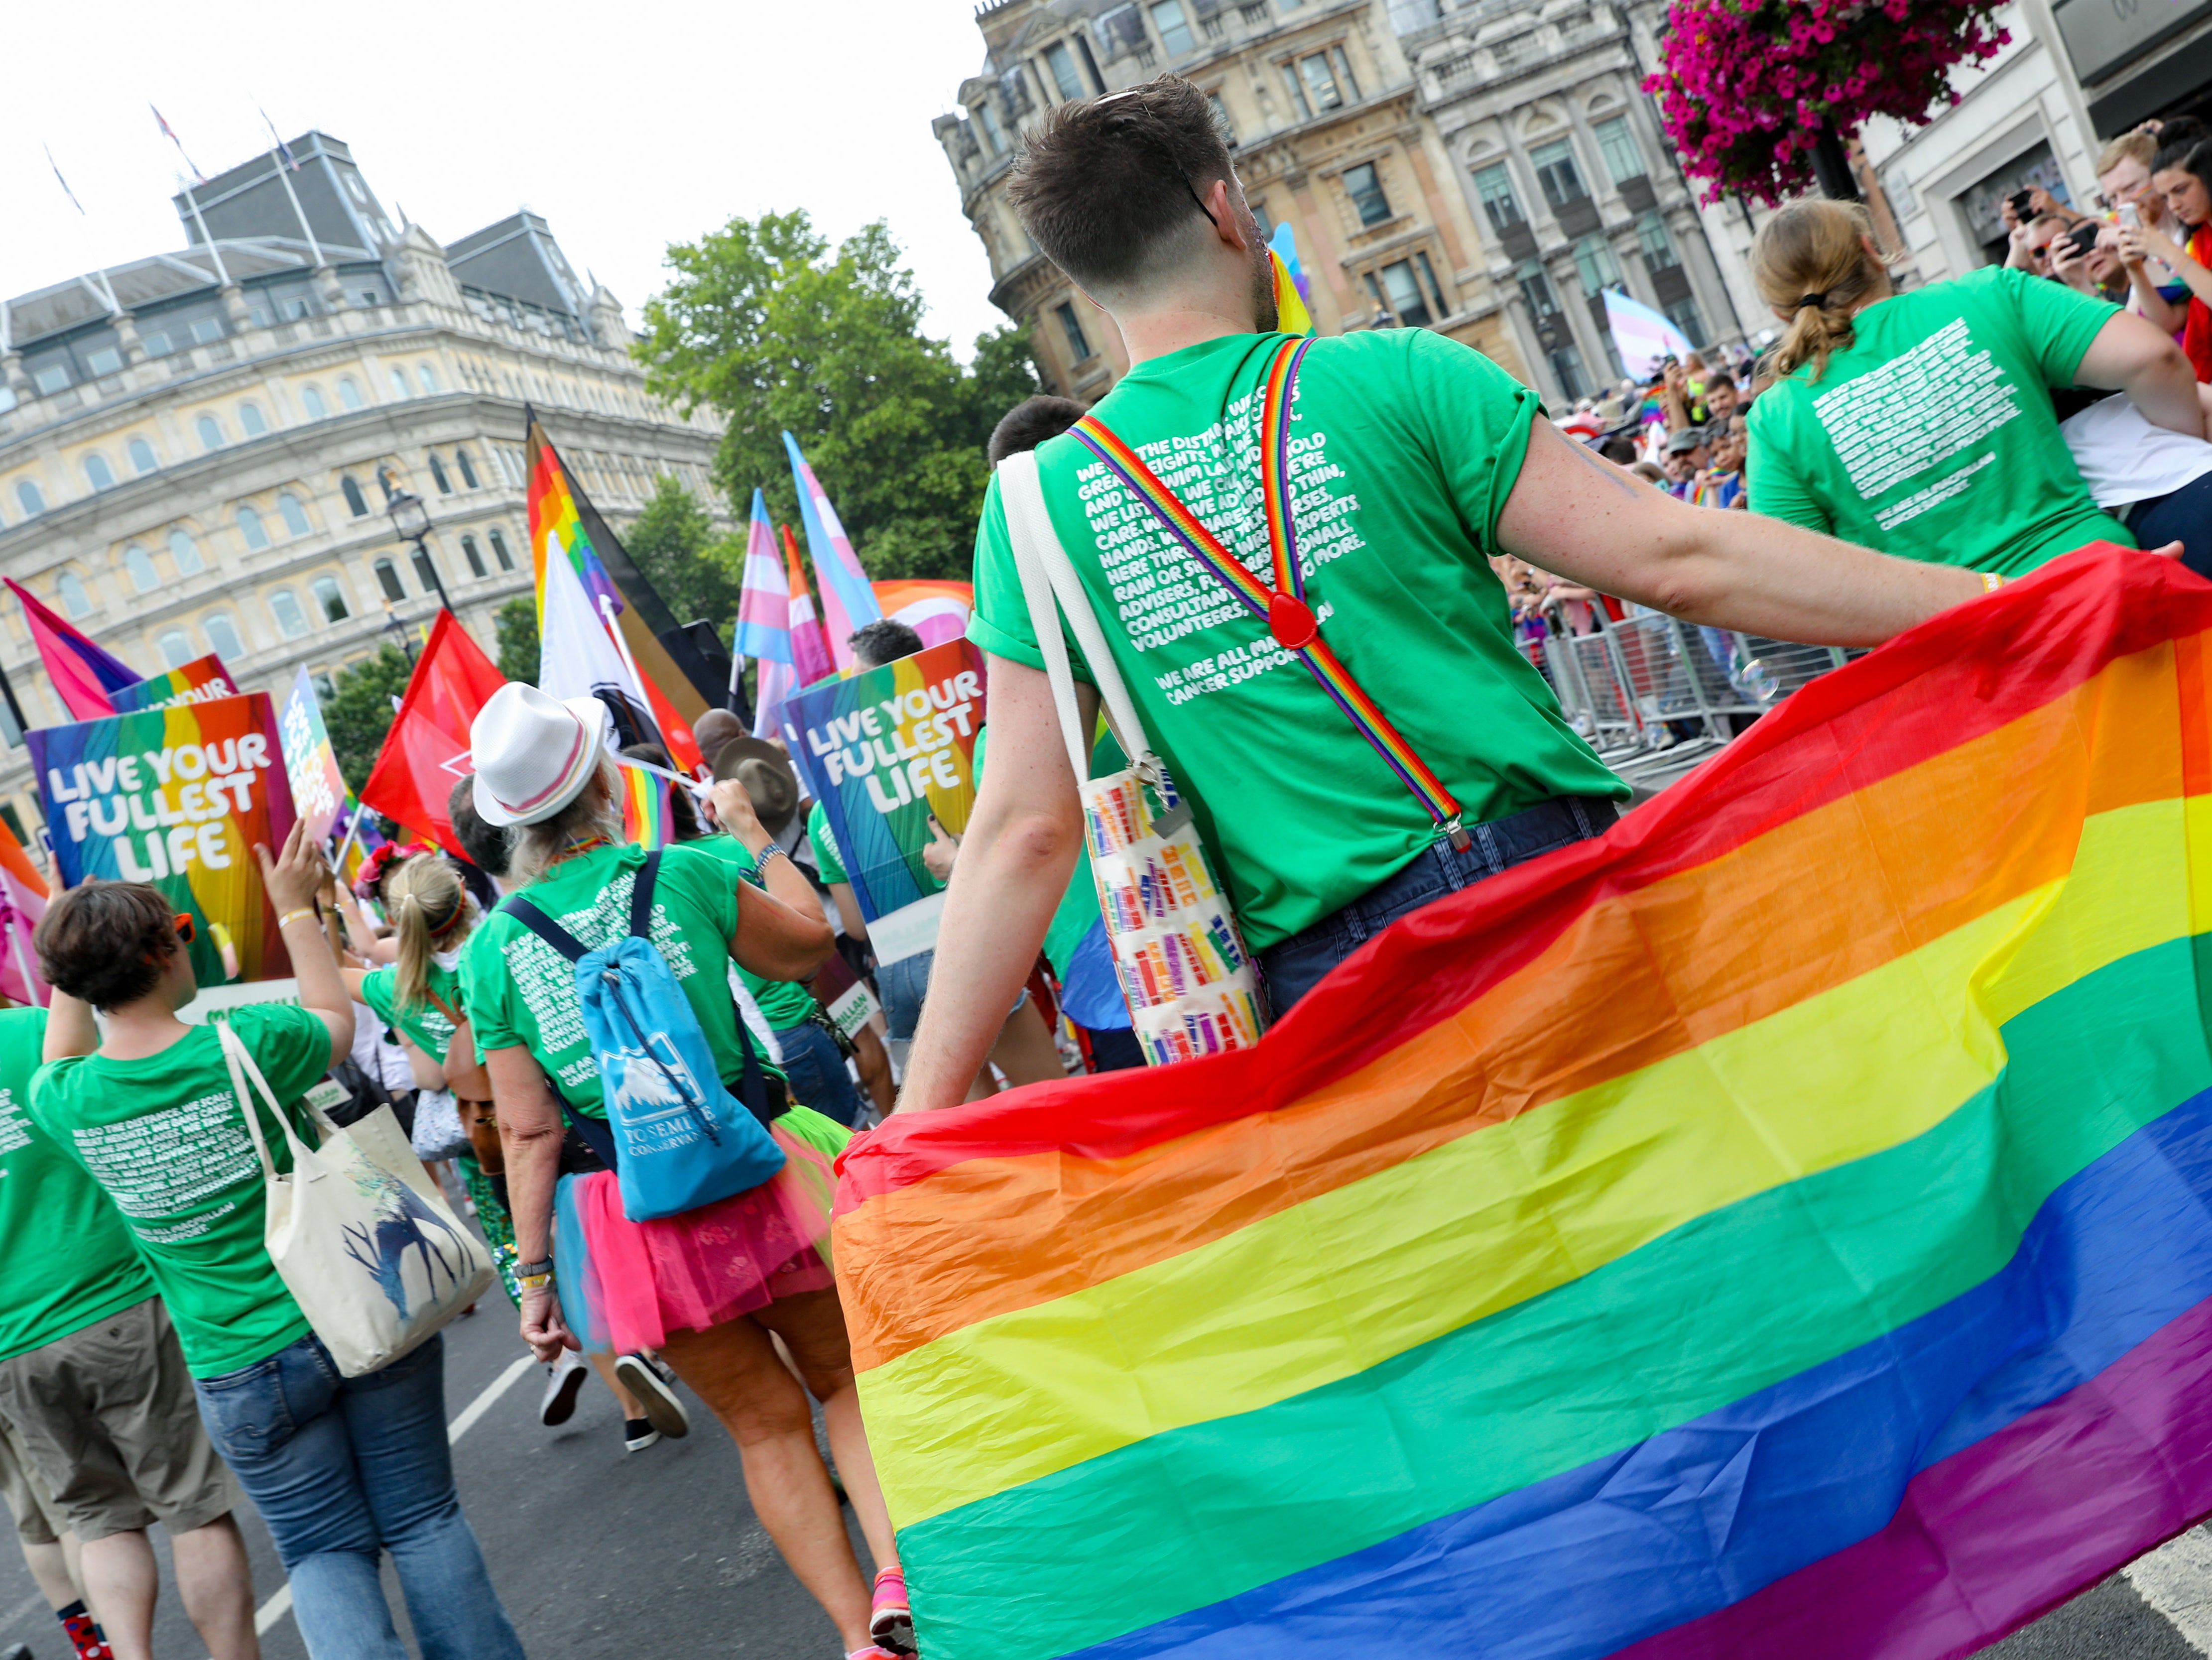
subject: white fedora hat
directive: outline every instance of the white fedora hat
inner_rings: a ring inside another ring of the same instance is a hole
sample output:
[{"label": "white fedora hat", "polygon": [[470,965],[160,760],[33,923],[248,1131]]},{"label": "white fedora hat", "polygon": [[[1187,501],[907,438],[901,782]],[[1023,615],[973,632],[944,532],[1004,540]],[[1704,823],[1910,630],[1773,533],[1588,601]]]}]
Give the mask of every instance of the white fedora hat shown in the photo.
[{"label": "white fedora hat", "polygon": [[567,807],[596,772],[610,720],[605,705],[591,696],[560,700],[524,683],[512,682],[500,687],[471,722],[472,798],[477,813],[489,824],[502,826],[540,823]]}]

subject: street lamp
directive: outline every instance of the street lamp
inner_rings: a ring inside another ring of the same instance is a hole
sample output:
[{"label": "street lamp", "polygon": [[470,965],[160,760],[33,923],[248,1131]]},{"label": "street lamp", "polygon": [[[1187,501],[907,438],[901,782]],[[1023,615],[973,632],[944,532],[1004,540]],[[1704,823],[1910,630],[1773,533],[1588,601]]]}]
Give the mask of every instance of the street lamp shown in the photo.
[{"label": "street lamp", "polygon": [[403,489],[387,497],[387,510],[398,534],[413,544],[418,575],[427,569],[443,609],[450,611],[453,608],[434,562],[425,547],[425,539],[432,523],[427,507],[420,497]]}]

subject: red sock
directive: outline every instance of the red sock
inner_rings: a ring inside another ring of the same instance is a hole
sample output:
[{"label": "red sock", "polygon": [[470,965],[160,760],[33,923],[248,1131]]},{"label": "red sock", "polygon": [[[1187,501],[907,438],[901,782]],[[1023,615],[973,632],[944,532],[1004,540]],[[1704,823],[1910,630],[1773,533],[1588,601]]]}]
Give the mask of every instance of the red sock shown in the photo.
[{"label": "red sock", "polygon": [[56,1614],[74,1647],[76,1660],[114,1660],[112,1651],[81,1601]]}]

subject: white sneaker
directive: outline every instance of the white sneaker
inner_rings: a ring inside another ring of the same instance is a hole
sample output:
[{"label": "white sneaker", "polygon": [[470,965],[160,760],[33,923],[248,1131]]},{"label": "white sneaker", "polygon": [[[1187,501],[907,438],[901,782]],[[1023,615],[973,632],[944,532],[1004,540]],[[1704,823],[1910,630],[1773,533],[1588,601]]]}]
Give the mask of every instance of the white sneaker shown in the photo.
[{"label": "white sneaker", "polygon": [[681,1438],[688,1435],[691,1425],[686,1409],[673,1390],[674,1374],[649,1356],[638,1353],[618,1354],[614,1363],[617,1377],[640,1402],[652,1427],[669,1438]]},{"label": "white sneaker", "polygon": [[578,1396],[591,1368],[577,1352],[564,1349],[559,1359],[548,1367],[549,1378],[540,1407],[541,1423],[549,1427],[566,1423],[574,1414]]}]

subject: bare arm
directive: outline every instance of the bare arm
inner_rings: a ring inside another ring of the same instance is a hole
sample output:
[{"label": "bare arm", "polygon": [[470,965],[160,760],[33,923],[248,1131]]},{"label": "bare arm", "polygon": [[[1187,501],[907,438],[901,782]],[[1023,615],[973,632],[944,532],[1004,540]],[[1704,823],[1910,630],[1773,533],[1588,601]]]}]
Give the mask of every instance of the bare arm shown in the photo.
[{"label": "bare arm", "polygon": [[[994,655],[986,665],[991,695],[990,757],[975,808],[965,830],[939,927],[930,993],[911,1053],[900,1110],[952,1106],[963,1100],[988,1055],[1036,959],[1048,925],[1068,884],[1081,848],[1082,824],[1076,783],[1044,672]],[[1079,684],[1081,728],[1091,731],[1096,718],[1096,691]]]},{"label": "bare arm", "polygon": [[865,943],[868,939],[865,919],[859,906],[854,891],[848,882],[834,882],[828,885],[833,903],[836,908],[840,921],[846,933],[856,940]]},{"label": "bare arm", "polygon": [[811,976],[834,949],[834,938],[814,890],[788,857],[758,861],[773,840],[757,821],[744,785],[732,779],[715,785],[711,798],[717,818],[752,853],[766,891],[741,877],[735,881],[739,915],[737,933],[729,944],[732,956],[743,968],[769,980],[803,981]]},{"label": "bare arm", "polygon": [[[562,1115],[528,1048],[514,1045],[489,1051],[486,1058],[498,1120],[519,1261],[526,1264],[546,1260],[551,1254],[551,1222],[563,1127]],[[555,1360],[562,1348],[580,1348],[580,1342],[566,1329],[555,1291],[551,1286],[521,1291],[520,1335],[542,1362]]]},{"label": "bare arm", "polygon": [[1521,472],[1499,520],[1499,538],[1507,550],[1549,571],[1690,621],[1808,644],[1872,646],[1985,589],[1979,574],[1961,569],[1895,558],[1761,515],[1717,514],[1686,505],[1588,453],[1541,420],[1536,422]]},{"label": "bare arm", "polygon": [[348,1056],[354,1035],[353,1000],[328,948],[313,901],[324,869],[320,850],[306,838],[304,820],[296,821],[280,853],[273,859],[265,845],[254,848],[268,895],[280,918],[282,935],[292,964],[301,1005],[319,1016],[328,1030],[331,1043],[331,1065]]},{"label": "bare arm", "polygon": [[472,1030],[465,1018],[455,1029],[442,1067],[447,1085],[458,1098],[480,1102],[492,1099],[493,1086],[487,1069],[476,1059]]},{"label": "bare arm", "polygon": [[2169,336],[2142,317],[2120,312],[2108,319],[2084,354],[2075,374],[2078,382],[2103,389],[2124,392],[2153,424],[2201,439],[2205,434],[2194,371],[2187,357]]},{"label": "bare arm", "polygon": [[51,994],[42,1046],[42,1060],[47,1061],[92,1054],[97,1049],[98,1035],[90,1005],[55,988]]}]

